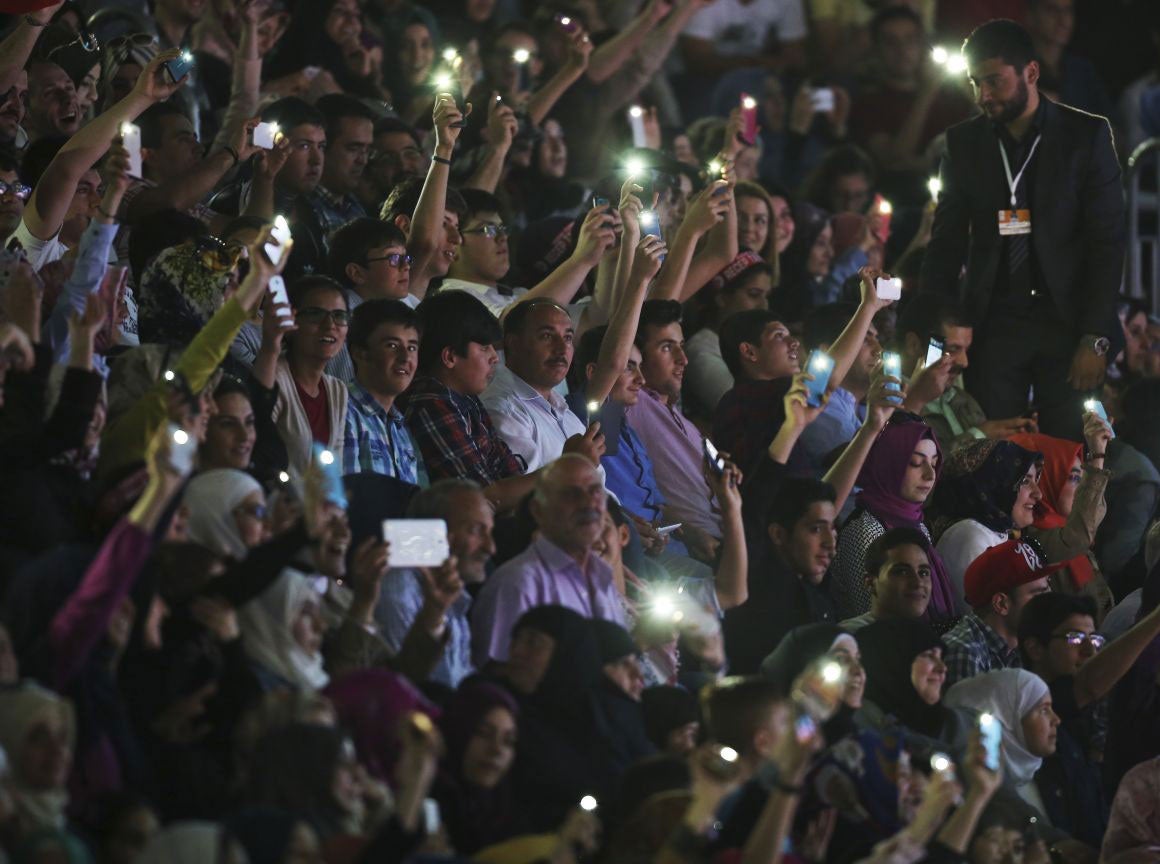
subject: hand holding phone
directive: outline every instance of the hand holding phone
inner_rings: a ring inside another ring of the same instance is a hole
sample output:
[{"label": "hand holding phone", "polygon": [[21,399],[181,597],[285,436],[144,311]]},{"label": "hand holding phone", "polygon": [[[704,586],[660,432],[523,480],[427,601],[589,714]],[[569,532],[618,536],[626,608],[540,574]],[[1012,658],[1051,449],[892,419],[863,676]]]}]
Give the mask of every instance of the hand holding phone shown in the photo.
[{"label": "hand holding phone", "polygon": [[944,352],[944,342],[936,337],[932,337],[929,341],[924,365],[927,369],[939,362]]},{"label": "hand holding phone", "polygon": [[1000,758],[1002,735],[1002,728],[998,720],[992,714],[984,712],[978,716],[978,728],[980,735],[980,739],[984,749],[984,762],[987,768],[992,771],[998,771],[1000,767]]},{"label": "hand holding phone", "polygon": [[1085,401],[1084,406],[1085,410],[1094,414],[1107,424],[1110,433],[1110,437],[1114,438],[1115,434],[1105,408],[1102,401],[1093,398]]},{"label": "hand holding phone", "polygon": [[129,161],[129,172],[130,176],[138,178],[142,177],[141,128],[137,125],[126,121],[121,127],[121,133],[122,143],[128,153]]},{"label": "hand holding phone", "polygon": [[263,149],[270,150],[275,147],[277,137],[280,133],[280,127],[278,123],[274,122],[262,122],[257,124],[252,133],[251,138],[253,146]]},{"label": "hand holding phone", "polygon": [[333,452],[316,442],[312,448],[314,464],[320,468],[322,479],[322,493],[325,500],[345,510],[349,506],[342,479],[342,471],[341,464]]},{"label": "hand holding phone", "polygon": [[835,94],[833,88],[816,88],[811,93],[811,105],[815,113],[824,113],[833,111],[835,107]]},{"label": "hand holding phone", "polygon": [[635,148],[648,148],[648,143],[644,120],[644,109],[639,105],[633,105],[628,110],[627,114],[632,137],[632,146]]},{"label": "hand holding phone", "polygon": [[816,408],[823,404],[834,366],[834,359],[821,350],[814,349],[807,360],[806,370],[813,379],[805,382],[806,386],[807,405]]},{"label": "hand holding phone", "polygon": [[192,53],[187,50],[183,50],[179,56],[169,61],[165,61],[163,65],[172,81],[175,84],[191,72],[194,66],[194,59]]},{"label": "hand holding phone", "polygon": [[405,568],[438,567],[444,564],[450,555],[446,521],[439,519],[388,519],[383,521],[383,538],[390,548],[389,554],[390,566]]},{"label": "hand holding phone", "polygon": [[[902,380],[901,355],[895,352],[884,352],[882,356],[883,371],[886,375]],[[883,385],[886,390],[901,393],[901,384],[888,381]],[[899,395],[887,397],[887,401],[897,404],[902,404],[902,399]]]},{"label": "hand holding phone", "polygon": [[902,285],[902,278],[886,276],[876,278],[876,294],[878,299],[896,301],[901,299]]},{"label": "hand holding phone", "polygon": [[662,231],[660,223],[659,214],[653,210],[642,210],[639,215],[639,222],[641,229],[643,235],[650,235],[658,237],[662,237]]},{"label": "hand holding phone", "polygon": [[740,105],[742,125],[740,135],[744,143],[750,146],[755,145],[758,132],[757,123],[757,101],[747,93],[742,93],[740,99]]},{"label": "hand holding phone", "polygon": [[283,277],[277,273],[269,278],[268,287],[274,312],[281,320],[278,325],[283,328],[289,328],[294,326],[293,312],[290,306],[287,289]]},{"label": "hand holding phone", "polygon": [[169,438],[169,463],[174,470],[183,476],[187,476],[193,471],[197,448],[197,441],[177,424],[170,421],[167,427]]},{"label": "hand holding phone", "polygon": [[293,238],[286,218],[279,213],[275,217],[271,234],[271,240],[276,242],[267,242],[263,247],[266,256],[270,263],[276,266],[280,263],[288,244]]},{"label": "hand holding phone", "polygon": [[716,476],[721,477],[724,473],[727,466],[725,460],[712,442],[707,437],[703,439],[703,450],[706,461],[710,469]]}]

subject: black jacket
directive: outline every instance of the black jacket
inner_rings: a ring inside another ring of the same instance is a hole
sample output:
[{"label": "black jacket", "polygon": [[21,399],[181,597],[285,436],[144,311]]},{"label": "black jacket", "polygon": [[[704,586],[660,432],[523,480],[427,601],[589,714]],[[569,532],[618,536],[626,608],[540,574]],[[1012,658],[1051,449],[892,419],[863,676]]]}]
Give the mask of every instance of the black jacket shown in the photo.
[{"label": "black jacket", "polygon": [[[1124,200],[1119,168],[1108,120],[1041,98],[1044,105],[1041,138],[1035,158],[1031,210],[1033,248],[1041,276],[1060,318],[1074,329],[1074,335],[1091,334],[1110,336],[1118,327],[1113,304],[1120,287],[1125,249]],[[963,302],[975,327],[987,319],[1001,256],[1003,238],[998,234],[998,211],[1010,208],[1009,194],[996,131],[988,117],[981,115],[951,127],[946,134],[946,150],[940,170],[942,185],[931,238],[923,263],[921,282],[924,291],[955,291],[963,264],[966,270]]]}]

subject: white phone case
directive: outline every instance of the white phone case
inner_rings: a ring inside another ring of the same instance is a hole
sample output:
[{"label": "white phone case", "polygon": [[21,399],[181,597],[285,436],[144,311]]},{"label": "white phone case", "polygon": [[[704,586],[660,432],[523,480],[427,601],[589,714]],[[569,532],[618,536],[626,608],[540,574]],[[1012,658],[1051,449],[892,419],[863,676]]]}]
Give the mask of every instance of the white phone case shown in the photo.
[{"label": "white phone case", "polygon": [[271,236],[278,243],[265,243],[264,248],[265,252],[270,261],[275,265],[279,264],[286,249],[286,244],[293,238],[288,224],[284,216],[278,214],[275,218]]},{"label": "white phone case", "polygon": [[141,130],[136,124],[126,123],[122,126],[122,137],[123,145],[129,154],[129,174],[133,177],[138,178],[142,177]]},{"label": "white phone case", "polygon": [[255,127],[253,133],[253,144],[257,147],[268,150],[273,149],[275,145],[275,138],[278,128],[278,124],[270,122],[262,122]]},{"label": "white phone case", "polygon": [[876,282],[876,292],[879,299],[894,300],[898,300],[901,298],[902,282],[900,278],[895,277],[893,278],[878,278]]},{"label": "white phone case", "polygon": [[439,567],[450,557],[446,522],[441,519],[389,519],[383,521],[383,538],[389,545],[389,563],[392,568]]}]

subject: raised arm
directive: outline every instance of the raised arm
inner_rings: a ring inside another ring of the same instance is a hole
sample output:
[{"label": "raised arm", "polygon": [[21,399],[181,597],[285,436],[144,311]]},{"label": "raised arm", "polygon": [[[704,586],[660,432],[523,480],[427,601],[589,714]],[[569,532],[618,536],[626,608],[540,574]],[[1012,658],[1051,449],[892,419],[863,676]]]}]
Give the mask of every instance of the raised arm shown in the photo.
[{"label": "raised arm", "polygon": [[16,26],[0,44],[0,92],[6,92],[15,85],[26,65],[41,34],[55,13],[63,4],[63,0],[59,0],[46,7],[30,12],[24,15]]},{"label": "raised arm", "polygon": [[834,487],[836,492],[835,509],[840,511],[853,488],[870,449],[898,405],[887,400],[887,395],[895,395],[896,391],[887,391],[886,384],[894,382],[900,389],[904,386],[900,380],[891,376],[882,376],[880,363],[875,373],[867,399],[868,407],[867,419],[823,479]]},{"label": "raised arm", "polygon": [[593,83],[602,83],[618,72],[640,47],[646,38],[667,14],[671,5],[670,0],[652,0],[634,17],[632,21],[612,38],[606,41],[592,52],[586,76]]},{"label": "raised arm", "polygon": [[876,279],[885,274],[875,269],[864,267],[859,271],[860,281],[861,301],[853,317],[830,348],[829,353],[834,362],[831,379],[836,382],[842,382],[860,352],[873,319],[879,310],[890,305],[891,301],[877,299]]},{"label": "raised arm", "polygon": [[465,121],[472,108],[470,102],[466,106],[466,113],[460,111],[452,94],[439,93],[436,98],[433,113],[436,143],[433,157],[410,224],[407,247],[413,257],[412,282],[429,281],[433,274],[429,270],[442,245],[443,223],[450,173],[450,164],[456,141],[461,130],[451,124]]},{"label": "raised arm", "polygon": [[502,177],[506,159],[518,128],[519,123],[511,106],[504,103],[497,92],[492,92],[489,100],[487,128],[488,140],[483,146],[483,157],[476,169],[464,184],[466,188],[480,189],[494,194]]},{"label": "raised arm", "polygon": [[[673,299],[684,301],[694,294],[730,263],[737,254],[736,212],[732,192],[727,181],[717,180],[692,201],[674,239],[673,248],[652,291],[653,299]],[[706,234],[710,237],[702,254],[696,255],[696,246]]]},{"label": "raised arm", "polygon": [[590,38],[583,28],[578,27],[576,31],[569,35],[568,58],[555,75],[530,97],[526,106],[526,112],[529,122],[538,127],[542,124],[563,94],[583,76],[588,67],[589,59],[593,46]]},{"label": "raised arm", "polygon": [[[520,298],[519,303],[542,297],[551,299],[562,305],[570,304],[590,271],[597,266],[605,252],[615,241],[615,233],[611,225],[605,227],[605,215],[603,208],[589,210],[584,221],[576,247],[572,254],[549,275]],[[508,307],[504,314],[511,310],[515,305]]]},{"label": "raised arm", "polygon": [[146,66],[130,94],[83,127],[63,145],[38,182],[25,209],[23,220],[29,231],[36,238],[47,240],[57,235],[72,203],[79,180],[104,154],[117,136],[123,123],[132,121],[154,103],[165,100],[181,87],[188,75],[175,84],[168,79],[162,63],[177,57],[180,51],[173,49],[159,54]]},{"label": "raised arm", "polygon": [[720,555],[714,574],[715,591],[720,608],[725,611],[743,604],[748,598],[748,555],[742,511],[742,500],[740,489],[742,479],[740,472],[734,464],[728,463],[725,471],[719,476],[710,471],[707,479],[721,510],[723,530],[720,548]]}]

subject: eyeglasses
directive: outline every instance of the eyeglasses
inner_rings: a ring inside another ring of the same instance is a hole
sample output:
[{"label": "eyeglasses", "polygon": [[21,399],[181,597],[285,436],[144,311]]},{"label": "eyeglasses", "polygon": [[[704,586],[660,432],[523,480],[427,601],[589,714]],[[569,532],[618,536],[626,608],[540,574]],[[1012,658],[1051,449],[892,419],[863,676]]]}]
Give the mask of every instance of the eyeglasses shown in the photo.
[{"label": "eyeglasses", "polygon": [[410,268],[413,262],[413,257],[407,254],[397,253],[365,259],[368,265],[378,261],[386,261],[390,267],[399,269]]},{"label": "eyeglasses", "polygon": [[368,152],[368,161],[375,161],[380,160],[389,162],[395,165],[402,165],[405,159],[418,159],[422,158],[422,151],[415,147],[405,147],[402,151],[386,150],[382,150],[372,147]]},{"label": "eyeglasses", "polygon": [[1107,640],[1105,636],[1097,633],[1086,633],[1082,631],[1068,631],[1061,634],[1054,634],[1049,638],[1054,639],[1064,639],[1070,647],[1080,647],[1085,641],[1090,645],[1093,650],[1098,651],[1106,644]]},{"label": "eyeglasses", "polygon": [[318,324],[328,317],[338,327],[348,327],[351,319],[351,313],[345,309],[330,310],[318,307],[306,307],[296,313],[298,321],[314,324]]},{"label": "eyeglasses", "polygon": [[129,46],[134,47],[144,47],[158,44],[157,38],[151,34],[147,33],[135,33],[118,36],[114,38],[108,43],[107,48],[110,52],[115,52],[122,48]]},{"label": "eyeglasses", "polygon": [[510,228],[502,223],[498,224],[492,224],[490,223],[470,229],[466,229],[459,231],[463,235],[468,235],[477,234],[489,239],[493,239],[498,236],[507,237],[510,233]]},{"label": "eyeglasses", "polygon": [[236,268],[245,251],[244,246],[235,242],[228,243],[212,235],[203,235],[196,240],[196,250],[202,264],[212,271],[217,272],[227,272]]},{"label": "eyeglasses", "polygon": [[10,194],[17,198],[23,202],[27,201],[31,194],[32,189],[28,186],[20,183],[8,183],[0,180],[0,197]]}]

